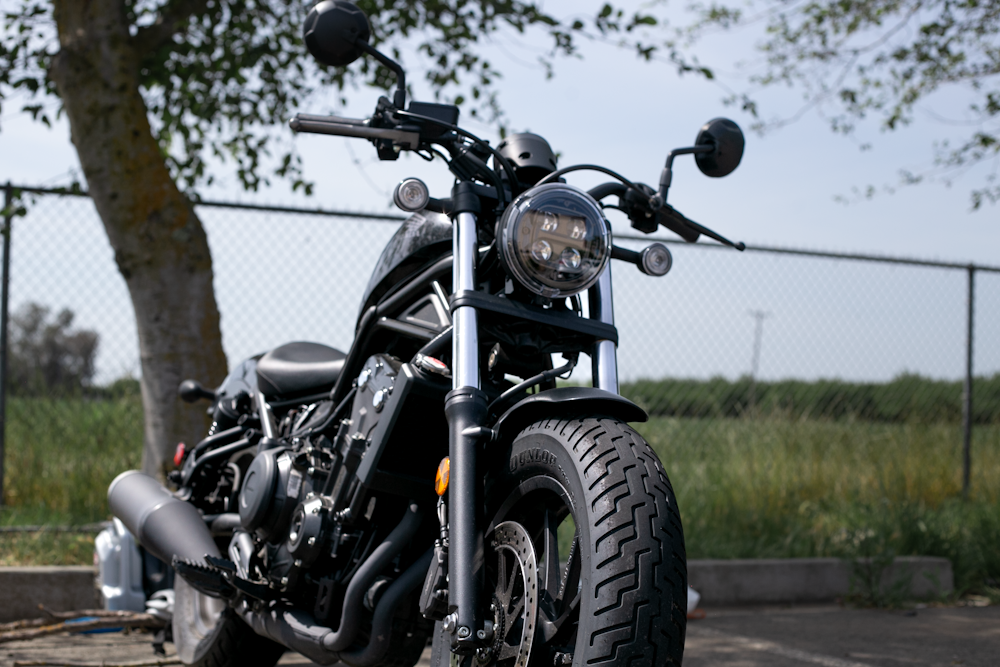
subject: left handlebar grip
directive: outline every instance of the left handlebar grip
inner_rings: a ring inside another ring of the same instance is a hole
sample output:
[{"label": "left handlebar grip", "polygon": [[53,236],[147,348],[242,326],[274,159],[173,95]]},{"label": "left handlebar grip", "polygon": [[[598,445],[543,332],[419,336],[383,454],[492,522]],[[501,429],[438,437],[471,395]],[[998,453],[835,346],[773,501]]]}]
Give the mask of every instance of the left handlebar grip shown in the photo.
[{"label": "left handlebar grip", "polygon": [[329,116],[317,116],[302,114],[298,114],[288,123],[293,131],[372,139],[385,139],[397,144],[403,149],[418,149],[420,137],[418,133],[389,128],[373,128],[363,124],[367,121]]},{"label": "left handlebar grip", "polygon": [[329,116],[310,114],[296,114],[293,118],[290,124],[298,122],[311,122],[327,124],[334,123],[341,125],[364,126],[369,126],[369,119],[358,119],[329,115]]}]

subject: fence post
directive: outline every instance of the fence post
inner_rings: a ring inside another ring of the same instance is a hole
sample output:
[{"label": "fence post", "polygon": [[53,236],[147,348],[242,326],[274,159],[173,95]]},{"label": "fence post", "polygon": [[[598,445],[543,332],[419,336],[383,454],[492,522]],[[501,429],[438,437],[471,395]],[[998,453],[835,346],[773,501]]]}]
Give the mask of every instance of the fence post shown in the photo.
[{"label": "fence post", "polygon": [[968,498],[970,490],[971,462],[972,408],[973,374],[973,341],[974,319],[974,289],[975,265],[971,264],[967,267],[968,284],[967,295],[967,311],[966,372],[963,396],[963,468],[962,491],[963,498]]},{"label": "fence post", "polygon": [[5,453],[6,411],[6,400],[8,373],[8,320],[10,253],[13,215],[13,188],[9,181],[4,188],[4,213],[2,275],[0,279],[0,507],[4,506],[4,489],[5,471],[4,467]]}]

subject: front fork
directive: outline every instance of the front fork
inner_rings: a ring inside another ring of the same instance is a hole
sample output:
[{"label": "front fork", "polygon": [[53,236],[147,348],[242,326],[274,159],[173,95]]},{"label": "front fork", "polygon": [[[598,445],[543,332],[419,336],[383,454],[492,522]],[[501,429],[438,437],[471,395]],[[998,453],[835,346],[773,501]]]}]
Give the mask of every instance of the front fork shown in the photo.
[{"label": "front fork", "polygon": [[[452,634],[452,649],[464,653],[470,652],[486,644],[480,637],[484,625],[479,602],[483,586],[482,486],[479,482],[477,468],[478,428],[486,417],[487,399],[480,387],[478,330],[478,313],[472,306],[460,306],[453,313],[452,360],[453,389],[445,399],[445,412],[449,425],[451,472],[449,487],[449,606],[456,607],[446,620],[445,626]],[[453,225],[453,294],[475,290],[478,241],[476,210],[457,213]]]},{"label": "front fork", "polygon": [[[458,653],[470,653],[489,644],[491,638],[485,628],[481,602],[484,582],[483,485],[477,466],[477,455],[488,404],[480,383],[478,313],[472,306],[461,306],[453,310],[452,363],[453,388],[445,399],[445,412],[449,425],[449,453],[451,464],[449,491],[449,613],[444,622],[445,630],[450,633],[452,650]],[[479,211],[478,199],[460,183],[453,192],[456,214],[453,221],[453,294],[476,290],[476,263],[478,256],[477,215]],[[594,387],[618,393],[616,349],[614,341],[602,340],[596,343],[591,354]],[[590,288],[588,302],[590,318],[614,325],[610,263],[594,287]]]}]

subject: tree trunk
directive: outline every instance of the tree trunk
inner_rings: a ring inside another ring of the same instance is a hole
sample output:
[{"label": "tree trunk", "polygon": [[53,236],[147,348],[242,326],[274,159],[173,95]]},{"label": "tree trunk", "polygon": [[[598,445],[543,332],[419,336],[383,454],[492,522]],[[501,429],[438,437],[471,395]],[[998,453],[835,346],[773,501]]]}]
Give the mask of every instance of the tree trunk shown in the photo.
[{"label": "tree trunk", "polygon": [[138,84],[140,59],[131,40],[123,0],[56,0],[54,4],[60,49],[49,68],[70,123],[72,140],[77,150],[90,193],[107,232],[120,271],[127,283],[136,316],[142,372],[141,385],[145,416],[143,471],[161,477],[172,467],[171,456],[177,441],[193,442],[204,436],[206,425],[205,405],[186,405],[177,398],[179,382],[190,377],[214,386],[224,378],[226,367],[213,288],[212,262],[205,232],[190,203],[174,183],[152,132]]}]

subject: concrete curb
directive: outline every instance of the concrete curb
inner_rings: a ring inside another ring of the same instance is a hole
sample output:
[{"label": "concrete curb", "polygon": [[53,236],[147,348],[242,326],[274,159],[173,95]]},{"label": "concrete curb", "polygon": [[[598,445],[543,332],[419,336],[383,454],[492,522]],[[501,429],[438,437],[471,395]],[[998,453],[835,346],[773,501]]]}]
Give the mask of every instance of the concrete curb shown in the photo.
[{"label": "concrete curb", "polygon": [[92,609],[100,606],[95,583],[95,569],[91,566],[35,566],[31,567],[0,567],[0,622],[40,617],[39,604],[52,611],[69,611],[79,609]]},{"label": "concrete curb", "polygon": [[[871,565],[864,561],[857,565],[835,558],[803,559],[693,560],[688,563],[689,583],[702,595],[702,607],[748,604],[826,602],[862,589],[858,574]],[[36,567],[0,567],[0,622],[39,617],[38,603],[53,611],[94,608],[100,605],[95,582],[95,568],[84,566],[40,566]],[[900,557],[881,574],[882,590],[898,586],[905,595],[919,598],[943,595],[953,590],[952,564],[947,559],[927,557]]]},{"label": "concrete curb", "polygon": [[881,591],[909,598],[937,597],[951,592],[954,586],[951,562],[945,558],[912,556],[895,558],[895,562],[880,573],[872,571],[872,564],[867,558],[854,563],[834,558],[720,560],[693,560],[688,562],[689,584],[701,594],[703,607],[746,604],[826,602],[864,591],[866,587],[864,580],[879,581]]}]

